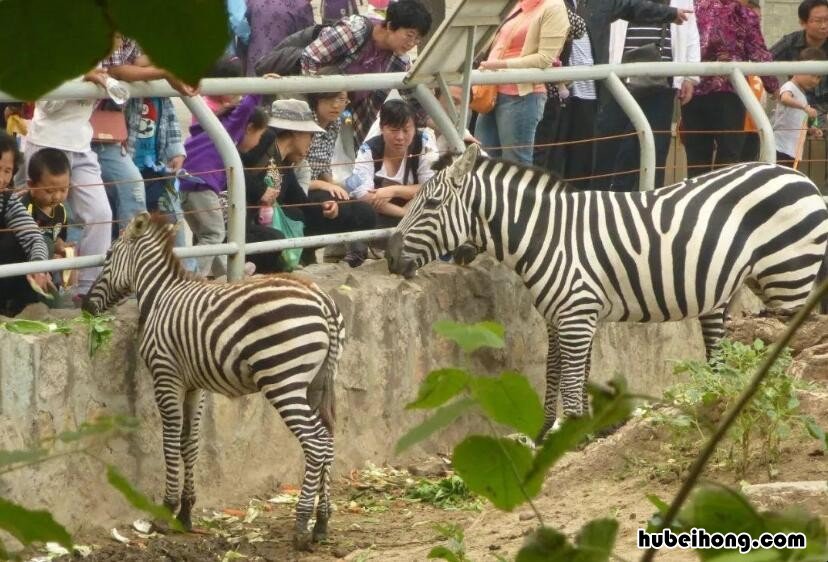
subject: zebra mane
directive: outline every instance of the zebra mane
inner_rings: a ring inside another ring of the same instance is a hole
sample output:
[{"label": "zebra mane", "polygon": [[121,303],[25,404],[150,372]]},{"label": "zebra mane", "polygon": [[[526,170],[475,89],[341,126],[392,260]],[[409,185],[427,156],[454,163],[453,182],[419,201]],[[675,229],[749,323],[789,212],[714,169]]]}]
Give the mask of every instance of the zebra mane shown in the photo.
[{"label": "zebra mane", "polygon": [[176,277],[186,280],[202,280],[204,279],[186,270],[178,257],[173,254],[175,226],[169,224],[163,216],[156,214],[151,214],[149,227],[145,235],[150,237],[155,241],[160,241],[162,252],[162,258],[171,268]]},{"label": "zebra mane", "polygon": [[505,169],[515,168],[520,172],[530,171],[541,177],[546,176],[550,179],[549,186],[556,186],[565,191],[578,191],[568,182],[557,173],[551,170],[532,165],[521,164],[501,158],[497,158],[486,156],[480,156],[474,166],[474,172],[476,172],[485,165],[490,164],[493,166],[500,163]]}]

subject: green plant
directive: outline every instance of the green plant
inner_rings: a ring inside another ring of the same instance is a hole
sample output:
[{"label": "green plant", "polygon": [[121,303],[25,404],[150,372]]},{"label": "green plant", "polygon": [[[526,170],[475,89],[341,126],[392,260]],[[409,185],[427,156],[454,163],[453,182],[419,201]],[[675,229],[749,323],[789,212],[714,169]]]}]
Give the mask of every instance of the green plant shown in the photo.
[{"label": "green plant", "polygon": [[[526,435],[536,435],[544,418],[540,399],[526,378],[517,373],[503,373],[495,377],[472,374],[467,369],[452,367],[431,372],[421,384],[417,398],[406,409],[436,409],[432,415],[406,433],[397,443],[397,452],[402,451],[447,426],[462,415],[474,410],[483,415],[489,431],[488,435],[469,435],[454,448],[452,459],[455,471],[471,492],[485,497],[498,509],[509,511],[522,504],[530,504],[540,525],[527,536],[516,556],[516,562],[554,561],[603,562],[612,557],[619,522],[613,518],[596,519],[584,524],[572,542],[562,533],[547,525],[532,500],[540,491],[547,472],[566,452],[574,449],[587,437],[630,417],[635,397],[628,392],[623,378],[617,377],[606,386],[590,385],[592,414],[573,419],[567,419],[535,449],[517,440],[502,437],[494,423],[506,425]],[[745,516],[751,512],[755,523],[748,532],[800,532],[807,538],[807,555],[801,560],[823,560],[828,552],[825,529],[819,518],[804,514],[759,513],[737,492],[721,486],[695,488],[703,467],[739,413],[749,406],[754,394],[782,350],[774,345],[767,354],[755,358],[757,374],[747,382],[747,388],[720,417],[722,421],[688,470],[687,479],[670,505],[652,496],[658,512],[651,522],[651,532],[663,528],[690,529],[697,525],[713,532],[739,532],[745,528]],[[468,326],[445,322],[435,326],[435,331],[457,342],[468,355],[482,347],[502,347],[503,328],[490,322]],[[462,529],[443,534],[450,543],[433,548],[428,557],[454,561],[466,560]],[[790,552],[779,550],[754,551],[753,560],[793,560]],[[698,550],[701,559],[729,560],[733,550]],[[766,426],[762,434],[778,430],[781,423],[791,423],[788,416]],[[783,346],[809,309],[805,307],[782,341]],[[642,561],[650,561],[657,551],[650,549],[644,552]],[[819,295],[808,300],[811,308]],[[769,402],[779,407],[781,398]],[[815,435],[821,430],[815,426],[811,431]],[[821,290],[828,293],[828,282]],[[741,365],[747,371],[751,365]]]},{"label": "green plant", "polygon": [[[665,394],[666,400],[680,411],[655,411],[651,415],[657,423],[670,429],[675,453],[692,454],[710,436],[725,412],[732,408],[759,365],[766,357],[768,348],[758,339],[751,346],[723,339],[715,356],[710,362],[692,361],[678,363],[674,371],[688,380],[671,387]],[[800,413],[797,392],[807,386],[786,374],[791,361],[790,351],[786,348],[771,368],[752,401],[741,411],[726,436],[719,454],[720,462],[737,473],[740,478],[755,464],[765,467],[772,478],[774,464],[780,456],[780,443],[795,430],[806,431],[809,427],[814,434],[815,422]]]},{"label": "green plant", "polygon": [[93,315],[83,310],[82,316],[75,321],[86,326],[88,331],[89,355],[91,357],[104,345],[111,339],[113,331],[111,325],[114,320],[113,316],[109,314]]},{"label": "green plant", "polygon": [[[111,325],[114,320],[113,315],[105,314],[96,316],[84,311],[81,316],[76,318],[74,322],[85,326],[88,334],[88,350],[90,358],[104,345],[110,340],[113,332]],[[72,331],[69,323],[65,321],[46,322],[22,319],[14,319],[4,322],[0,322],[0,328],[13,333],[28,335],[50,333],[61,333],[67,335]]]},{"label": "green plant", "polygon": [[[18,450],[0,450],[0,476],[71,455],[83,455],[105,466],[108,481],[113,488],[120,492],[133,507],[165,522],[175,529],[182,530],[181,525],[166,508],[155,504],[134,488],[116,467],[98,458],[95,452],[107,443],[109,439],[134,431],[138,424],[134,418],[124,416],[98,417],[93,421],[83,423],[75,430],[64,431],[52,437],[42,440],[30,448]],[[0,497],[0,529],[7,532],[25,546],[37,543],[55,542],[68,549],[72,549],[72,539],[67,530],[46,511],[29,509]],[[0,540],[0,559],[18,559],[20,554],[7,551]]]},{"label": "green plant", "polygon": [[446,544],[433,547],[428,555],[428,559],[439,559],[446,560],[450,562],[470,562],[465,553],[464,531],[459,525],[453,524],[445,524],[447,525],[436,524],[434,527],[442,541],[446,541]]},{"label": "green plant", "polygon": [[469,489],[465,482],[457,475],[434,481],[422,479],[406,490],[406,497],[430,504],[443,509],[475,509],[480,507],[476,497]]}]

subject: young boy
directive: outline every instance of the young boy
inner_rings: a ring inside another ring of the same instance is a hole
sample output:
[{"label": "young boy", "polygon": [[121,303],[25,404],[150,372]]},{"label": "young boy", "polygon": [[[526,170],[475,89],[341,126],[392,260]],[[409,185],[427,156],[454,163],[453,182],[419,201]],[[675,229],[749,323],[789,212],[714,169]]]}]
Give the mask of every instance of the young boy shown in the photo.
[{"label": "young boy", "polygon": [[[822,131],[815,127],[808,127],[808,122],[817,118],[818,112],[808,103],[806,92],[813,91],[817,86],[822,78],[818,75],[798,74],[792,76],[790,80],[781,86],[779,101],[775,109],[773,119],[773,126],[777,152],[777,163],[793,167],[801,158],[807,132],[818,138],[822,138]],[[826,60],[825,54],[818,48],[805,48],[800,55],[800,60]]]},{"label": "young boy", "polygon": [[[66,251],[73,246],[66,243],[68,215],[64,205],[68,195],[71,165],[65,154],[58,149],[46,148],[35,153],[29,161],[28,172],[28,194],[23,197],[21,201],[40,229],[48,249],[49,255],[54,258],[70,257],[74,254],[73,250]],[[62,276],[56,275],[56,286],[69,285],[61,282]]]}]

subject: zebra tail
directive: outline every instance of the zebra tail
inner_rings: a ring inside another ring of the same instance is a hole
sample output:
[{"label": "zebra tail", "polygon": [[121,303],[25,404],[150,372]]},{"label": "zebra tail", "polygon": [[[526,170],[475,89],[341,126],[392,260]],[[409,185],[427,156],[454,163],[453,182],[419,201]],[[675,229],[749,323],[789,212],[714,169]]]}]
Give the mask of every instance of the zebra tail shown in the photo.
[{"label": "zebra tail", "polygon": [[308,391],[309,404],[313,411],[317,411],[323,424],[332,435],[336,416],[335,399],[335,379],[345,337],[343,320],[333,300],[329,296],[324,295],[326,317],[329,328],[329,342],[328,353],[322,367],[310,385]]}]

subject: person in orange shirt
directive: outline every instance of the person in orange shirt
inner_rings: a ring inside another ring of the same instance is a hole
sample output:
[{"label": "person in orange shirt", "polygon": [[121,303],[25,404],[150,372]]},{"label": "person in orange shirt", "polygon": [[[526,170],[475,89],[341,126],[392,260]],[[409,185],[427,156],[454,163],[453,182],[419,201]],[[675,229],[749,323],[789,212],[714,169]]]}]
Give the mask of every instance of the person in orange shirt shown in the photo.
[{"label": "person in orange shirt", "polygon": [[[757,161],[759,157],[760,144],[758,132],[758,128],[749,114],[746,113],[743,129],[745,133],[745,140],[741,157],[741,161]],[[752,75],[747,77],[747,79],[752,91],[764,109],[767,99],[767,95],[762,82],[758,76]],[[761,18],[761,8],[759,0],[741,0],[744,5],[751,9]]]}]

